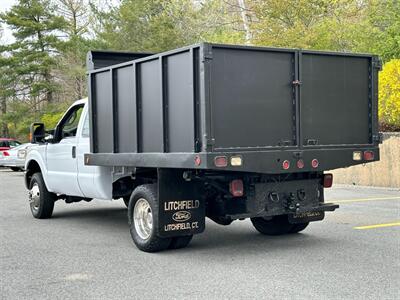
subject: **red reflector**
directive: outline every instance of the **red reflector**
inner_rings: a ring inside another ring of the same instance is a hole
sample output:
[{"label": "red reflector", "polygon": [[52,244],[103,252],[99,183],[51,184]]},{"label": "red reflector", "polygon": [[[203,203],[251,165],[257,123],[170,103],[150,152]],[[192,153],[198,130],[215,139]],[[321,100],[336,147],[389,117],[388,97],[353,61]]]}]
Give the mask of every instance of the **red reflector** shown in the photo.
[{"label": "red reflector", "polygon": [[201,164],[201,160],[200,156],[196,156],[194,160],[195,165],[198,166]]},{"label": "red reflector", "polygon": [[237,179],[230,182],[230,193],[235,197],[239,197],[243,196],[244,192],[243,182],[241,179]]},{"label": "red reflector", "polygon": [[9,153],[7,151],[3,151],[3,156],[9,156]]},{"label": "red reflector", "polygon": [[287,170],[288,169],[290,168],[290,162],[288,160],[284,160],[282,164],[283,169]]},{"label": "red reflector", "polygon": [[364,151],[364,160],[365,160],[369,161],[374,159],[374,152],[372,151]]},{"label": "red reflector", "polygon": [[333,182],[333,174],[327,173],[329,174],[324,174],[323,183],[323,187],[326,188],[330,188],[332,186]]},{"label": "red reflector", "polygon": [[297,167],[300,169],[304,168],[304,161],[300,159],[300,160],[297,161]]},{"label": "red reflector", "polygon": [[313,159],[311,163],[311,164],[313,168],[317,168],[319,165],[319,161],[317,159]]},{"label": "red reflector", "polygon": [[228,163],[227,157],[225,156],[216,156],[214,160],[215,166],[220,167],[226,167]]}]

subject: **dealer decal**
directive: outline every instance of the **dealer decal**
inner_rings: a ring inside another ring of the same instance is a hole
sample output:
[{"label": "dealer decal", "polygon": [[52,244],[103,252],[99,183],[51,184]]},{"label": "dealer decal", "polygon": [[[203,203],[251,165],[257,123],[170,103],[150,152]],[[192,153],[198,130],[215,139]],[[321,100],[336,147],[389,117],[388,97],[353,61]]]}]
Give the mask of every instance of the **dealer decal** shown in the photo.
[{"label": "dealer decal", "polygon": [[191,217],[191,213],[187,211],[178,211],[173,214],[172,219],[177,222],[184,222],[190,219]]},{"label": "dealer decal", "polygon": [[164,211],[178,210],[182,210],[193,209],[199,208],[200,204],[200,201],[198,200],[183,200],[179,201],[173,201],[165,202],[164,205]]},{"label": "dealer decal", "polygon": [[187,223],[182,223],[168,224],[164,226],[164,230],[167,232],[169,231],[186,230],[194,230],[199,228],[199,226],[198,222],[185,222]]},{"label": "dealer decal", "polygon": [[167,200],[160,205],[161,214],[160,225],[160,232],[161,236],[166,237],[184,235],[195,234],[203,231],[205,226],[205,218],[204,203],[199,200]]}]

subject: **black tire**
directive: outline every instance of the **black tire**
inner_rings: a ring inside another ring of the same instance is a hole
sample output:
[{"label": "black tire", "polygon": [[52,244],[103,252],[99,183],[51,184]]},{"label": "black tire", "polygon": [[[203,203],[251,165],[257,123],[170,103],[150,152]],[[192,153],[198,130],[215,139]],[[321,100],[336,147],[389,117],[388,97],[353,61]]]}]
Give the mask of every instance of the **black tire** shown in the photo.
[{"label": "black tire", "polygon": [[290,229],[290,233],[297,233],[304,230],[309,224],[309,222],[305,223],[293,224],[293,226],[291,230]]},{"label": "black tire", "polygon": [[[33,217],[40,219],[50,218],[52,215],[54,207],[54,203],[56,200],[56,195],[48,191],[44,181],[41,173],[35,173],[32,177],[29,185],[30,195],[30,207]],[[35,202],[33,199],[34,195],[31,193],[35,192],[37,197]],[[39,195],[37,195],[37,190],[39,191]],[[35,186],[35,189],[32,188]]]},{"label": "black tire", "polygon": [[123,201],[126,207],[128,208],[129,206],[130,196],[124,196],[123,199]]},{"label": "black tire", "polygon": [[[158,226],[158,211],[157,188],[157,184],[144,184],[146,185],[141,185],[136,188],[131,195],[128,207],[128,219],[130,227],[130,231],[133,241],[137,247],[139,249],[145,252],[158,252],[166,249],[170,246],[172,239],[170,238],[162,238],[156,235],[156,229]],[[135,227],[134,216],[134,212],[136,203],[143,198],[149,205],[151,209],[152,217],[152,224],[150,232],[148,238],[142,238],[140,235],[140,229]]]},{"label": "black tire", "polygon": [[189,236],[176,237],[172,238],[171,245],[170,243],[169,249],[178,249],[187,247],[190,242],[192,239],[193,235],[189,235]]},{"label": "black tire", "polygon": [[22,170],[22,169],[18,167],[10,167],[11,170],[15,172],[23,171]]},{"label": "black tire", "polygon": [[251,221],[256,230],[265,235],[281,235],[291,233],[292,227],[293,229],[293,224],[289,223],[287,215],[278,215],[280,216],[275,216],[270,219],[265,219],[262,217],[251,218]]}]

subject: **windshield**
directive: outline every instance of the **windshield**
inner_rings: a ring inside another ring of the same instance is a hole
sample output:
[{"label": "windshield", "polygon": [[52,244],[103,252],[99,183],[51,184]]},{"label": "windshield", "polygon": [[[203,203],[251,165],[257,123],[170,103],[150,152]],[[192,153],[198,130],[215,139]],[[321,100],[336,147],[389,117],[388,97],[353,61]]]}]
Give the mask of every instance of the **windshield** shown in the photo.
[{"label": "windshield", "polygon": [[13,140],[12,140],[10,141],[9,142],[9,146],[12,148],[16,147],[21,145],[21,143],[17,141]]}]

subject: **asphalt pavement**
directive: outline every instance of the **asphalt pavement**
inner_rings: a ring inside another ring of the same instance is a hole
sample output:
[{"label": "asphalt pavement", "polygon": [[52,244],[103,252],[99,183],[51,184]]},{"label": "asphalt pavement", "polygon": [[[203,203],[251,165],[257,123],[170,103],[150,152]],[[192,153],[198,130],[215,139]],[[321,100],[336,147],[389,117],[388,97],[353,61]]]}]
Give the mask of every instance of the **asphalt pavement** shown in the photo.
[{"label": "asphalt pavement", "polygon": [[122,201],[96,201],[65,204],[62,200],[56,203],[52,219],[38,220],[31,217],[22,173],[0,169],[0,285],[1,299],[400,299],[400,190],[390,189],[336,186],[326,191],[326,201],[339,202],[341,207],[335,212],[328,213],[324,221],[311,224],[303,233],[276,237],[268,237],[257,233],[248,220],[235,222],[229,226],[222,226],[207,220],[205,232],[194,237],[190,245],[184,249],[152,254],[141,252],[133,245],[127,225],[126,209]]}]

